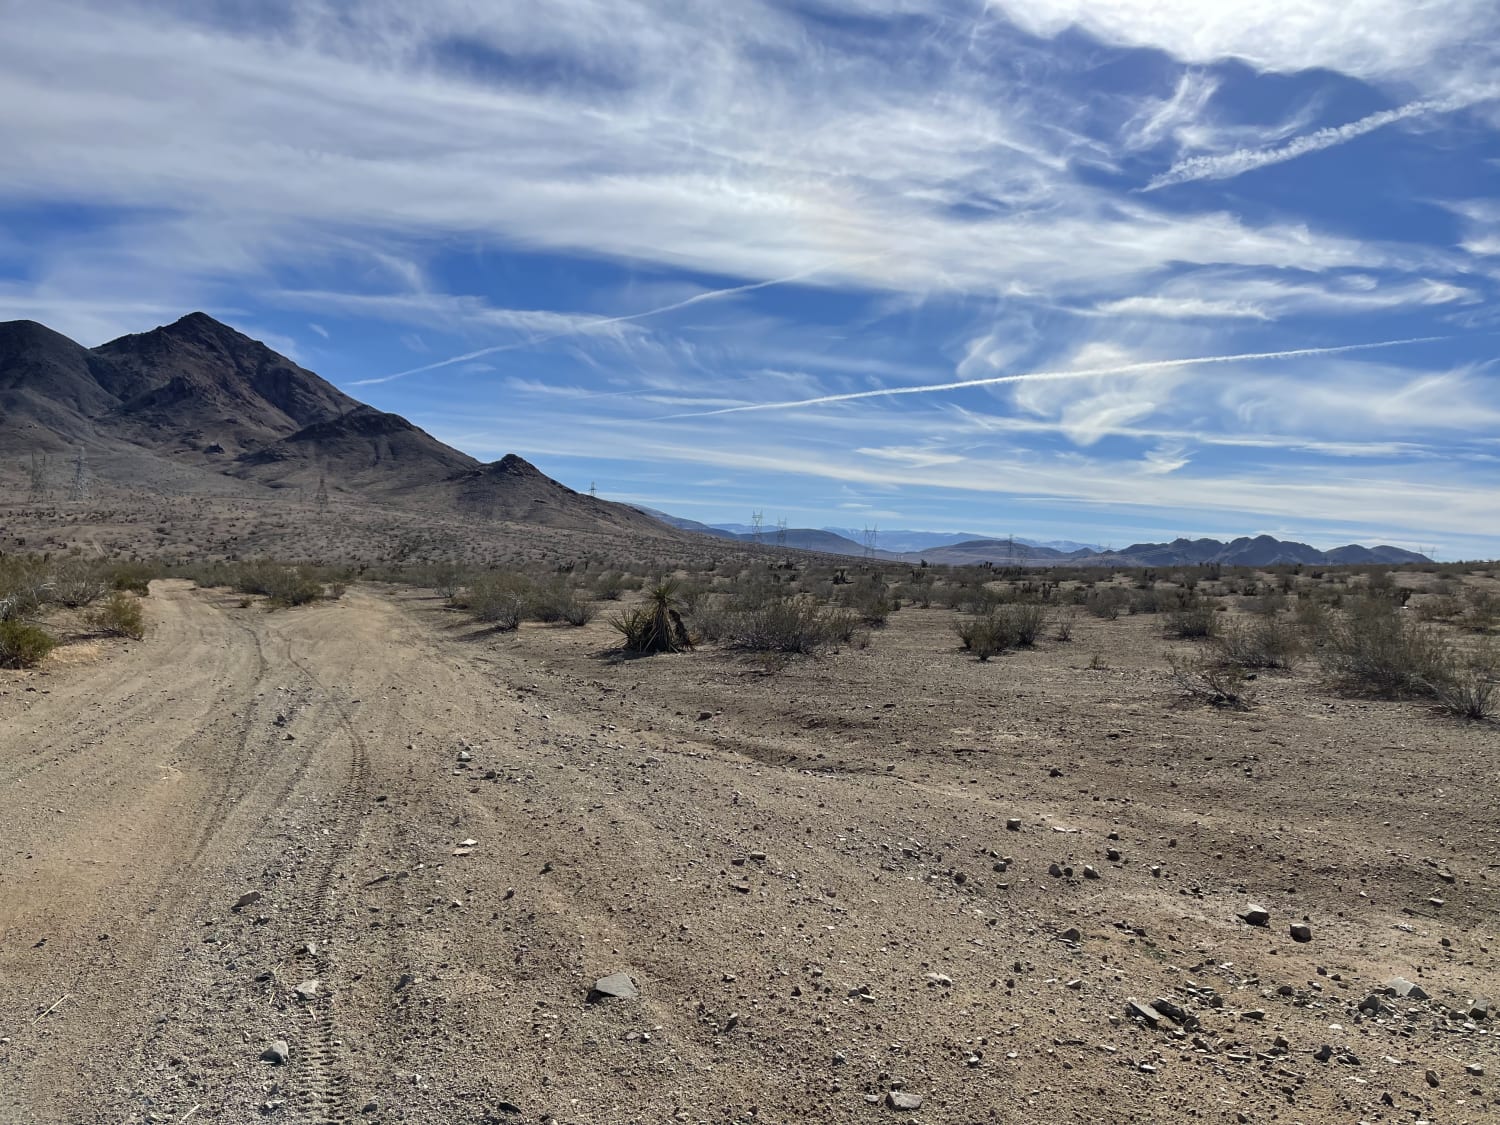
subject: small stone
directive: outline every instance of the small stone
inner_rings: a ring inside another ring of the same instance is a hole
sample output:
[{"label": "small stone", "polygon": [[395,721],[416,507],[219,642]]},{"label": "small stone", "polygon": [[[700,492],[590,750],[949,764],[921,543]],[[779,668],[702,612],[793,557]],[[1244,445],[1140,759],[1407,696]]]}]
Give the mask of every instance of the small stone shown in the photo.
[{"label": "small stone", "polygon": [[1012,817],[1007,819],[1006,826],[1007,830],[1012,831],[1020,831],[1022,824],[1021,818],[1017,817]]},{"label": "small stone", "polygon": [[303,982],[294,987],[294,991],[301,1000],[309,1002],[315,999],[319,993],[320,981],[314,979]]},{"label": "small stone", "polygon": [[1109,848],[1106,852],[1106,858],[1111,862],[1119,862],[1122,857],[1122,853],[1117,848]]},{"label": "small stone", "polygon": [[1434,1071],[1429,1069],[1425,1073],[1425,1079],[1429,1087],[1436,1088],[1440,1087],[1440,1082],[1438,1074]]},{"label": "small stone", "polygon": [[457,761],[466,764],[472,762],[473,758],[472,754],[466,750],[461,750],[457,756]]},{"label": "small stone", "polygon": [[495,1107],[498,1112],[507,1115],[519,1115],[523,1112],[520,1107],[510,1102],[502,1100],[496,1103]]},{"label": "small stone", "polygon": [[1472,1063],[1466,1065],[1465,1070],[1469,1075],[1477,1077],[1483,1077],[1485,1073],[1485,1068],[1480,1064]]},{"label": "small stone", "polygon": [[625,999],[636,999],[639,994],[636,984],[628,974],[621,972],[601,978],[595,982],[588,995],[588,1003],[596,1003],[608,998]]},{"label": "small stone", "polygon": [[945,974],[934,972],[925,973],[925,978],[931,987],[951,987],[953,982],[951,977]]},{"label": "small stone", "polygon": [[1077,927],[1069,927],[1059,933],[1059,937],[1063,940],[1075,944],[1081,941],[1082,935]]},{"label": "small stone", "polygon": [[1310,925],[1303,923],[1293,923],[1289,929],[1290,935],[1293,941],[1300,943],[1307,943],[1312,941],[1312,930]]},{"label": "small stone", "polygon": [[1100,874],[1097,869],[1090,865],[1085,865],[1082,872],[1085,879],[1096,880],[1100,878]]},{"label": "small stone", "polygon": [[259,1056],[261,1060],[279,1066],[287,1064],[290,1054],[290,1048],[285,1040],[275,1040],[268,1045]]},{"label": "small stone", "polygon": [[1421,986],[1401,977],[1395,977],[1385,981],[1384,988],[1387,994],[1400,998],[1408,998],[1416,1000],[1424,1000],[1428,998],[1428,994]]},{"label": "small stone", "polygon": [[366,1115],[376,1114],[380,1108],[378,1100],[372,1099],[363,1105],[361,1112]]},{"label": "small stone", "polygon": [[261,901],[263,897],[262,893],[258,891],[250,891],[241,895],[232,907],[232,911],[237,913],[246,907],[257,903]]},{"label": "small stone", "polygon": [[1238,917],[1249,925],[1259,927],[1266,927],[1270,925],[1271,916],[1268,910],[1261,906],[1252,903],[1239,913]]},{"label": "small stone", "polygon": [[1469,1004],[1468,1017],[1474,1020],[1483,1020],[1489,1017],[1491,1002],[1488,997],[1481,996],[1476,998]]},{"label": "small stone", "polygon": [[1163,1016],[1151,1005],[1135,998],[1130,998],[1127,1002],[1125,1008],[1127,1016],[1144,1021],[1150,1027],[1159,1027]]},{"label": "small stone", "polygon": [[923,1103],[922,1096],[904,1091],[890,1090],[886,1097],[886,1104],[892,1109],[903,1112],[913,1112],[920,1109]]},{"label": "small stone", "polygon": [[1049,875],[1055,878],[1061,878],[1064,873],[1063,868],[1055,862],[1049,865],[1048,871]]},{"label": "small stone", "polygon": [[1314,1053],[1314,1058],[1320,1062],[1326,1063],[1333,1057],[1333,1049],[1329,1045],[1325,1043]]},{"label": "small stone", "polygon": [[1263,1021],[1266,1014],[1264,1010],[1258,1009],[1253,1009],[1242,1012],[1240,1015],[1240,1020],[1255,1021]]}]

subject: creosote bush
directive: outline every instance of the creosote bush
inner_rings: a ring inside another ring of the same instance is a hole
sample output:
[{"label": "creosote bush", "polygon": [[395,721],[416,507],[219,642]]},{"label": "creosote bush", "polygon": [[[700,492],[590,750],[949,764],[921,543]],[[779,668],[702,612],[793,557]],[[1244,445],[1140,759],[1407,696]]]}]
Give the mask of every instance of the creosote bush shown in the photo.
[{"label": "creosote bush", "polygon": [[1268,617],[1258,617],[1231,623],[1216,638],[1224,660],[1245,668],[1260,669],[1293,669],[1305,651],[1303,637],[1293,625]]},{"label": "creosote bush", "polygon": [[145,626],[142,608],[139,601],[128,593],[117,590],[106,599],[98,604],[87,616],[88,625],[97,632],[111,636],[121,636],[139,640],[145,636]]},{"label": "creosote bush", "polygon": [[1338,620],[1331,620],[1324,634],[1320,656],[1324,666],[1338,687],[1347,691],[1392,698],[1419,696],[1428,693],[1428,684],[1442,678],[1451,656],[1437,634],[1428,626],[1409,619],[1392,602],[1374,597],[1357,600]]},{"label": "creosote bush", "polygon": [[1181,639],[1206,639],[1214,637],[1220,629],[1215,607],[1206,601],[1196,600],[1168,614],[1165,629],[1169,636]]},{"label": "creosote bush", "polygon": [[1168,660],[1173,680],[1186,700],[1205,703],[1217,707],[1236,710],[1247,710],[1253,700],[1246,687],[1247,673],[1243,666],[1223,659],[1216,653],[1209,651],[1189,654],[1177,652],[1169,654]]},{"label": "creosote bush", "polygon": [[32,667],[41,662],[57,645],[56,639],[44,629],[19,619],[0,620],[0,668],[22,669]]}]

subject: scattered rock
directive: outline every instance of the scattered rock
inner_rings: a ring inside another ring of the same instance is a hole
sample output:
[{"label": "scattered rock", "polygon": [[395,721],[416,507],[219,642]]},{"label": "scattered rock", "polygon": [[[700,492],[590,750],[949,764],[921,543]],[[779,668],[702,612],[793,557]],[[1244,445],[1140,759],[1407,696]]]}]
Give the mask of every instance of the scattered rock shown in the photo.
[{"label": "scattered rock", "polygon": [[371,1099],[363,1106],[361,1112],[367,1115],[376,1114],[379,1110],[380,1106],[378,1100]]},{"label": "scattered rock", "polygon": [[513,1103],[506,1101],[499,1101],[495,1107],[499,1113],[513,1116],[523,1114],[521,1108]]},{"label": "scattered rock", "polygon": [[1475,1020],[1483,1020],[1489,1018],[1491,1003],[1490,998],[1483,996],[1478,996],[1469,1004],[1468,1017]]},{"label": "scattered rock", "polygon": [[1466,1065],[1465,1069],[1468,1074],[1477,1077],[1483,1077],[1485,1073],[1485,1068],[1480,1064],[1472,1063]]},{"label": "scattered rock", "polygon": [[929,983],[929,987],[951,987],[953,982],[951,977],[945,974],[934,972],[925,973],[925,978]]},{"label": "scattered rock", "polygon": [[1436,1088],[1440,1087],[1440,1080],[1438,1074],[1434,1071],[1430,1069],[1425,1072],[1425,1080],[1429,1087]]},{"label": "scattered rock", "polygon": [[290,1054],[289,1044],[284,1040],[275,1040],[268,1045],[259,1056],[261,1060],[279,1066],[287,1064]]},{"label": "scattered rock", "polygon": [[1095,880],[1100,878],[1100,874],[1097,869],[1090,865],[1085,865],[1082,870],[1083,878],[1088,879]]},{"label": "scattered rock", "polygon": [[1386,981],[1383,987],[1387,994],[1397,997],[1418,1000],[1424,1000],[1428,998],[1428,994],[1421,986],[1401,977],[1395,977]]},{"label": "scattered rock", "polygon": [[1251,903],[1237,916],[1249,925],[1259,927],[1266,927],[1270,925],[1271,916],[1268,910],[1261,906]]},{"label": "scattered rock", "polygon": [[1012,817],[1007,819],[1006,826],[1007,830],[1012,831],[1020,831],[1022,824],[1021,818],[1017,817]]},{"label": "scattered rock", "polygon": [[1313,1057],[1320,1062],[1326,1063],[1333,1057],[1333,1049],[1329,1045],[1325,1043],[1315,1052]]},{"label": "scattered rock", "polygon": [[1307,943],[1312,941],[1312,930],[1310,925],[1303,923],[1293,923],[1289,929],[1290,935],[1293,941],[1300,943]]},{"label": "scattered rock", "polygon": [[303,982],[295,986],[294,991],[301,1000],[309,1002],[316,998],[320,989],[320,981],[313,979]]},{"label": "scattered rock", "polygon": [[261,901],[263,897],[262,893],[258,891],[249,891],[239,897],[231,909],[237,913],[246,907],[257,903]]},{"label": "scattered rock", "polygon": [[886,1099],[887,1106],[892,1109],[904,1112],[913,1112],[920,1109],[923,1104],[922,1096],[904,1091],[893,1090],[888,1092]]},{"label": "scattered rock", "polygon": [[1150,1004],[1135,998],[1130,998],[1127,1002],[1125,1008],[1127,1016],[1144,1021],[1149,1026],[1154,1028],[1160,1026],[1163,1016]]},{"label": "scattered rock", "polygon": [[589,1003],[596,1003],[608,998],[623,999],[636,999],[639,994],[636,984],[628,974],[621,972],[601,978],[594,983],[587,997]]},{"label": "scattered rock", "polygon": [[472,762],[473,758],[472,754],[466,750],[461,750],[457,756],[457,761],[466,764]]},{"label": "scattered rock", "polygon": [[1077,927],[1069,927],[1060,932],[1059,936],[1062,940],[1076,944],[1081,941],[1082,935],[1080,931]]},{"label": "scattered rock", "polygon": [[1048,871],[1049,875],[1055,878],[1060,878],[1064,875],[1063,868],[1058,864],[1054,862],[1049,865]]},{"label": "scattered rock", "polygon": [[697,717],[697,721],[702,722],[709,721],[713,716],[712,711],[700,711]]}]

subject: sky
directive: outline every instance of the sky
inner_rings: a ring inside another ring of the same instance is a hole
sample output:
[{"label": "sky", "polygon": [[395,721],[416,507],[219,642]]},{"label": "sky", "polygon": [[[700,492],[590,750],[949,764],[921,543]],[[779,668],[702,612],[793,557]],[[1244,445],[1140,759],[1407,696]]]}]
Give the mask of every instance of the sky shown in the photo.
[{"label": "sky", "polygon": [[1391,542],[1453,559],[1500,556],[1500,4],[1472,0],[428,0],[0,0],[0,319],[37,319],[89,346],[202,309],[275,347],[352,394],[486,460],[515,451],[570,486],[697,520],[952,530],[1105,543],[1266,533],[1316,544]]}]

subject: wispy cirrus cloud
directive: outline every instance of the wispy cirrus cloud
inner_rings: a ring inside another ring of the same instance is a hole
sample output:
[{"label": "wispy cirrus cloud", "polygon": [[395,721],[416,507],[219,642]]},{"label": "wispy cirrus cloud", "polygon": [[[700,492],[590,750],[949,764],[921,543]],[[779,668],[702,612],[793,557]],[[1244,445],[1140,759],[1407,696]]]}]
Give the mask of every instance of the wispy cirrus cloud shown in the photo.
[{"label": "wispy cirrus cloud", "polygon": [[1402,121],[1454,112],[1495,94],[1487,93],[1481,97],[1472,95],[1463,99],[1430,99],[1411,102],[1393,109],[1380,111],[1343,125],[1327,127],[1272,147],[1255,149],[1240,149],[1229,153],[1192,156],[1179,161],[1166,171],[1152,178],[1143,190],[1150,191],[1199,180],[1232,178],[1249,172],[1343,144]]}]

